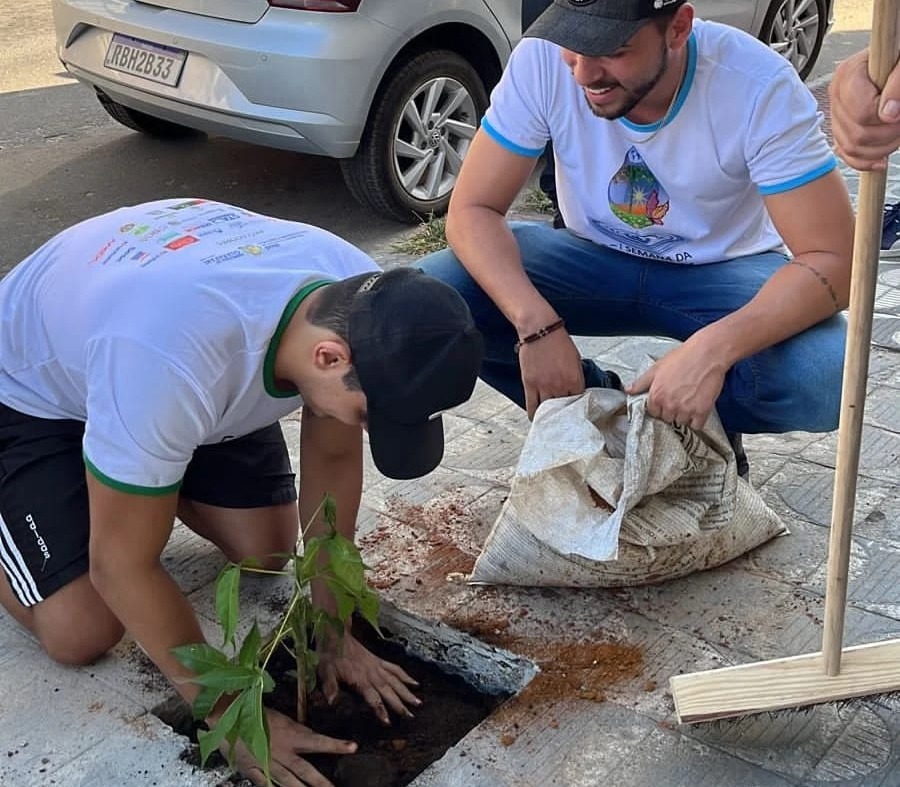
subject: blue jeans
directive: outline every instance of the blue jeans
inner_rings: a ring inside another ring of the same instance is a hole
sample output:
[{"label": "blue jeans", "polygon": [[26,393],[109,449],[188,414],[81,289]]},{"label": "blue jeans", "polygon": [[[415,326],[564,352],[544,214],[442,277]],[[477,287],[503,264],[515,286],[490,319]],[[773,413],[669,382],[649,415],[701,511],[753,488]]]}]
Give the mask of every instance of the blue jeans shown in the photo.
[{"label": "blue jeans", "polygon": [[[517,222],[510,224],[520,247],[524,268],[535,287],[566,322],[567,331],[578,336],[662,336],[684,341],[696,331],[745,305],[786,260],[783,254],[772,252],[711,264],[691,266],[643,259],[610,249],[578,237],[567,230],[555,230],[544,224]],[[796,430],[823,432],[838,428],[846,322],[839,314],[736,364],[728,373],[716,409],[727,432],[776,433]],[[485,339],[486,352],[480,376],[490,385],[524,407],[524,394],[516,355],[513,348],[517,333],[449,249],[427,256],[420,265],[425,272],[451,285],[464,296]]]}]

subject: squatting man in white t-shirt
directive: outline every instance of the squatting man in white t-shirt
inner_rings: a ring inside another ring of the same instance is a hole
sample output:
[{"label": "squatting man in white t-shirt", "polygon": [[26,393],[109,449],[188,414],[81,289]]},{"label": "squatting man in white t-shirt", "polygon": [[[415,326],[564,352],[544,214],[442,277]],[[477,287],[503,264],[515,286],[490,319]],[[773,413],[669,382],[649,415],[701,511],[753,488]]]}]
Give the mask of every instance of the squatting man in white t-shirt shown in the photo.
[{"label": "squatting man in white t-shirt", "polygon": [[[367,427],[374,464],[387,476],[410,479],[432,471],[444,453],[440,412],[465,401],[473,390],[483,345],[463,299],[451,288],[411,268],[382,273],[367,255],[324,230],[201,199],[178,199],[133,206],[85,221],[52,238],[0,281],[0,602],[60,663],[86,664],[108,651],[127,630],[190,703],[199,689],[170,651],[176,645],[204,641],[194,611],[159,561],[177,517],[235,561],[254,556],[273,569],[284,562],[273,555],[293,551],[299,534],[295,482],[278,420],[302,406],[299,521],[309,522],[327,491],[335,496],[339,531],[352,539],[362,490],[362,429]],[[320,645],[320,671],[326,695],[336,694],[338,680],[358,689],[382,721],[419,703],[412,679],[399,667],[376,658],[348,634],[341,651]],[[311,752],[352,753],[355,744],[321,736],[269,710],[273,777],[285,785],[328,783],[299,754]],[[238,766],[250,778],[262,778],[246,750],[238,751]],[[312,588],[318,604],[334,603],[326,588]]]},{"label": "squatting man in white t-shirt", "polygon": [[[460,291],[486,339],[482,378],[532,413],[544,399],[581,393],[586,386],[621,387],[617,377],[582,359],[570,336],[656,335],[683,341],[626,388],[630,394],[649,392],[648,412],[666,421],[699,429],[715,406],[737,453],[739,473],[747,474],[739,433],[833,430],[838,420],[845,327],[840,311],[847,306],[853,231],[852,206],[821,128],[816,104],[789,62],[747,34],[727,26],[695,19],[693,7],[682,0],[554,0],[514,50],[462,167],[449,210],[446,232],[451,249],[427,259],[421,267]],[[554,145],[558,200],[566,229],[531,223],[507,223],[505,215],[550,139]]]}]

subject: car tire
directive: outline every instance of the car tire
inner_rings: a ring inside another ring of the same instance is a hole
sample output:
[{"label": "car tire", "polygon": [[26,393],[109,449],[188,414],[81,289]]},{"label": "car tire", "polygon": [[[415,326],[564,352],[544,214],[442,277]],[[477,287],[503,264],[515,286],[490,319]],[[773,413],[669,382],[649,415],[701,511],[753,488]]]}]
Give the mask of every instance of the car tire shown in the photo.
[{"label": "car tire", "polygon": [[99,102],[110,116],[121,124],[131,129],[155,138],[167,140],[181,139],[196,136],[201,133],[193,129],[158,118],[125,106],[113,100],[98,88],[96,94]]},{"label": "car tire", "polygon": [[[487,89],[475,68],[457,53],[447,50],[432,50],[417,55],[390,72],[377,93],[356,156],[341,160],[341,169],[348,188],[357,200],[384,215],[401,221],[414,223],[446,212],[461,160],[488,104]],[[455,99],[450,123],[441,122],[442,99]],[[421,117],[429,97],[438,99],[430,109],[428,119]],[[418,133],[409,119],[411,108],[421,123]],[[425,167],[418,180],[417,163]]]},{"label": "car tire", "polygon": [[760,31],[759,39],[793,62],[801,78],[805,80],[811,72],[818,58],[828,27],[828,6],[826,0],[816,0],[812,3],[816,16],[814,27],[805,38],[807,44],[805,53],[801,53],[805,59],[799,64],[789,55],[797,53],[797,49],[802,46],[804,37],[798,37],[798,23],[804,20],[784,20],[784,12],[789,0],[772,0]]}]

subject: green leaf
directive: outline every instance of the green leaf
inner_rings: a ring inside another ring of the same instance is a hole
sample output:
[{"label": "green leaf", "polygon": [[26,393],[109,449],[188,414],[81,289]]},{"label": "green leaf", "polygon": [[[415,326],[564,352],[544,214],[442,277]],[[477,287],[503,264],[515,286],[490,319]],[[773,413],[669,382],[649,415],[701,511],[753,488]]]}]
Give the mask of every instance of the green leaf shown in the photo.
[{"label": "green leaf", "polygon": [[211,687],[202,687],[201,690],[195,698],[192,707],[193,716],[195,720],[202,720],[207,718],[212,711],[219,699],[223,696],[224,692],[218,689]]},{"label": "green leaf", "polygon": [[261,636],[256,621],[254,621],[253,626],[246,636],[242,644],[238,657],[238,662],[241,666],[248,667],[252,667],[258,664],[259,660],[259,653],[261,645]]},{"label": "green leaf", "polygon": [[356,602],[354,597],[342,584],[331,579],[327,579],[326,583],[335,599],[337,616],[341,622],[346,622],[351,616],[356,606]]},{"label": "green leaf", "polygon": [[230,662],[229,657],[224,653],[205,643],[180,645],[170,649],[174,656],[188,669],[196,673],[203,673],[213,669],[227,666]]},{"label": "green leaf", "polygon": [[[216,724],[208,731],[198,731],[198,741],[201,753],[201,766],[205,765],[207,758],[215,751],[230,732],[236,727],[243,705],[246,700],[247,694],[243,693],[233,700]],[[232,752],[230,750],[227,756],[229,764],[233,766]]]},{"label": "green leaf", "polygon": [[326,494],[324,499],[323,510],[325,522],[333,529],[336,525],[336,503],[334,497],[330,494]]},{"label": "green leaf", "polygon": [[228,645],[234,646],[234,638],[237,627],[239,611],[239,602],[238,598],[240,578],[240,567],[235,564],[227,564],[220,573],[216,586],[216,608],[219,621],[223,630],[223,646]]},{"label": "green leaf", "polygon": [[357,599],[357,606],[362,617],[382,636],[378,623],[379,605],[379,601],[378,596],[367,588]]},{"label": "green leaf", "polygon": [[361,593],[365,588],[365,568],[358,549],[353,542],[339,534],[335,533],[325,544],[329,559],[329,567],[335,578],[355,594]]},{"label": "green leaf", "polygon": [[229,666],[199,674],[193,678],[193,682],[203,686],[230,693],[244,690],[248,688],[258,679],[261,672],[260,668],[251,668],[235,665]]},{"label": "green leaf", "polygon": [[297,584],[302,587],[306,585],[310,582],[311,577],[315,575],[317,568],[317,557],[321,548],[322,538],[310,538],[304,546],[304,551],[302,556],[299,560],[295,562],[295,575]]},{"label": "green leaf", "polygon": [[267,782],[269,781],[270,753],[269,733],[262,703],[262,684],[260,681],[250,689],[245,696],[245,702],[240,715],[237,731],[240,738],[245,744],[258,763],[262,765],[265,773]]}]

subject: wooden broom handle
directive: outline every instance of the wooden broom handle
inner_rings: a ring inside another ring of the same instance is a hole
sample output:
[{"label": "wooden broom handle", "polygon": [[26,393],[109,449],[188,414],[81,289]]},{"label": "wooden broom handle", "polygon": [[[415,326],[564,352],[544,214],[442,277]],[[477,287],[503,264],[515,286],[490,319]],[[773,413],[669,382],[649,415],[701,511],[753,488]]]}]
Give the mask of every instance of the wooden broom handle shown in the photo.
[{"label": "wooden broom handle", "polygon": [[[873,315],[886,185],[886,171],[867,171],[860,174],[847,333],[828,561],[823,640],[824,674],[835,677],[840,672],[847,593],[848,572],[865,401]],[[896,35],[900,0],[875,0],[868,65],[870,79],[880,90],[898,59],[898,48]]]}]

